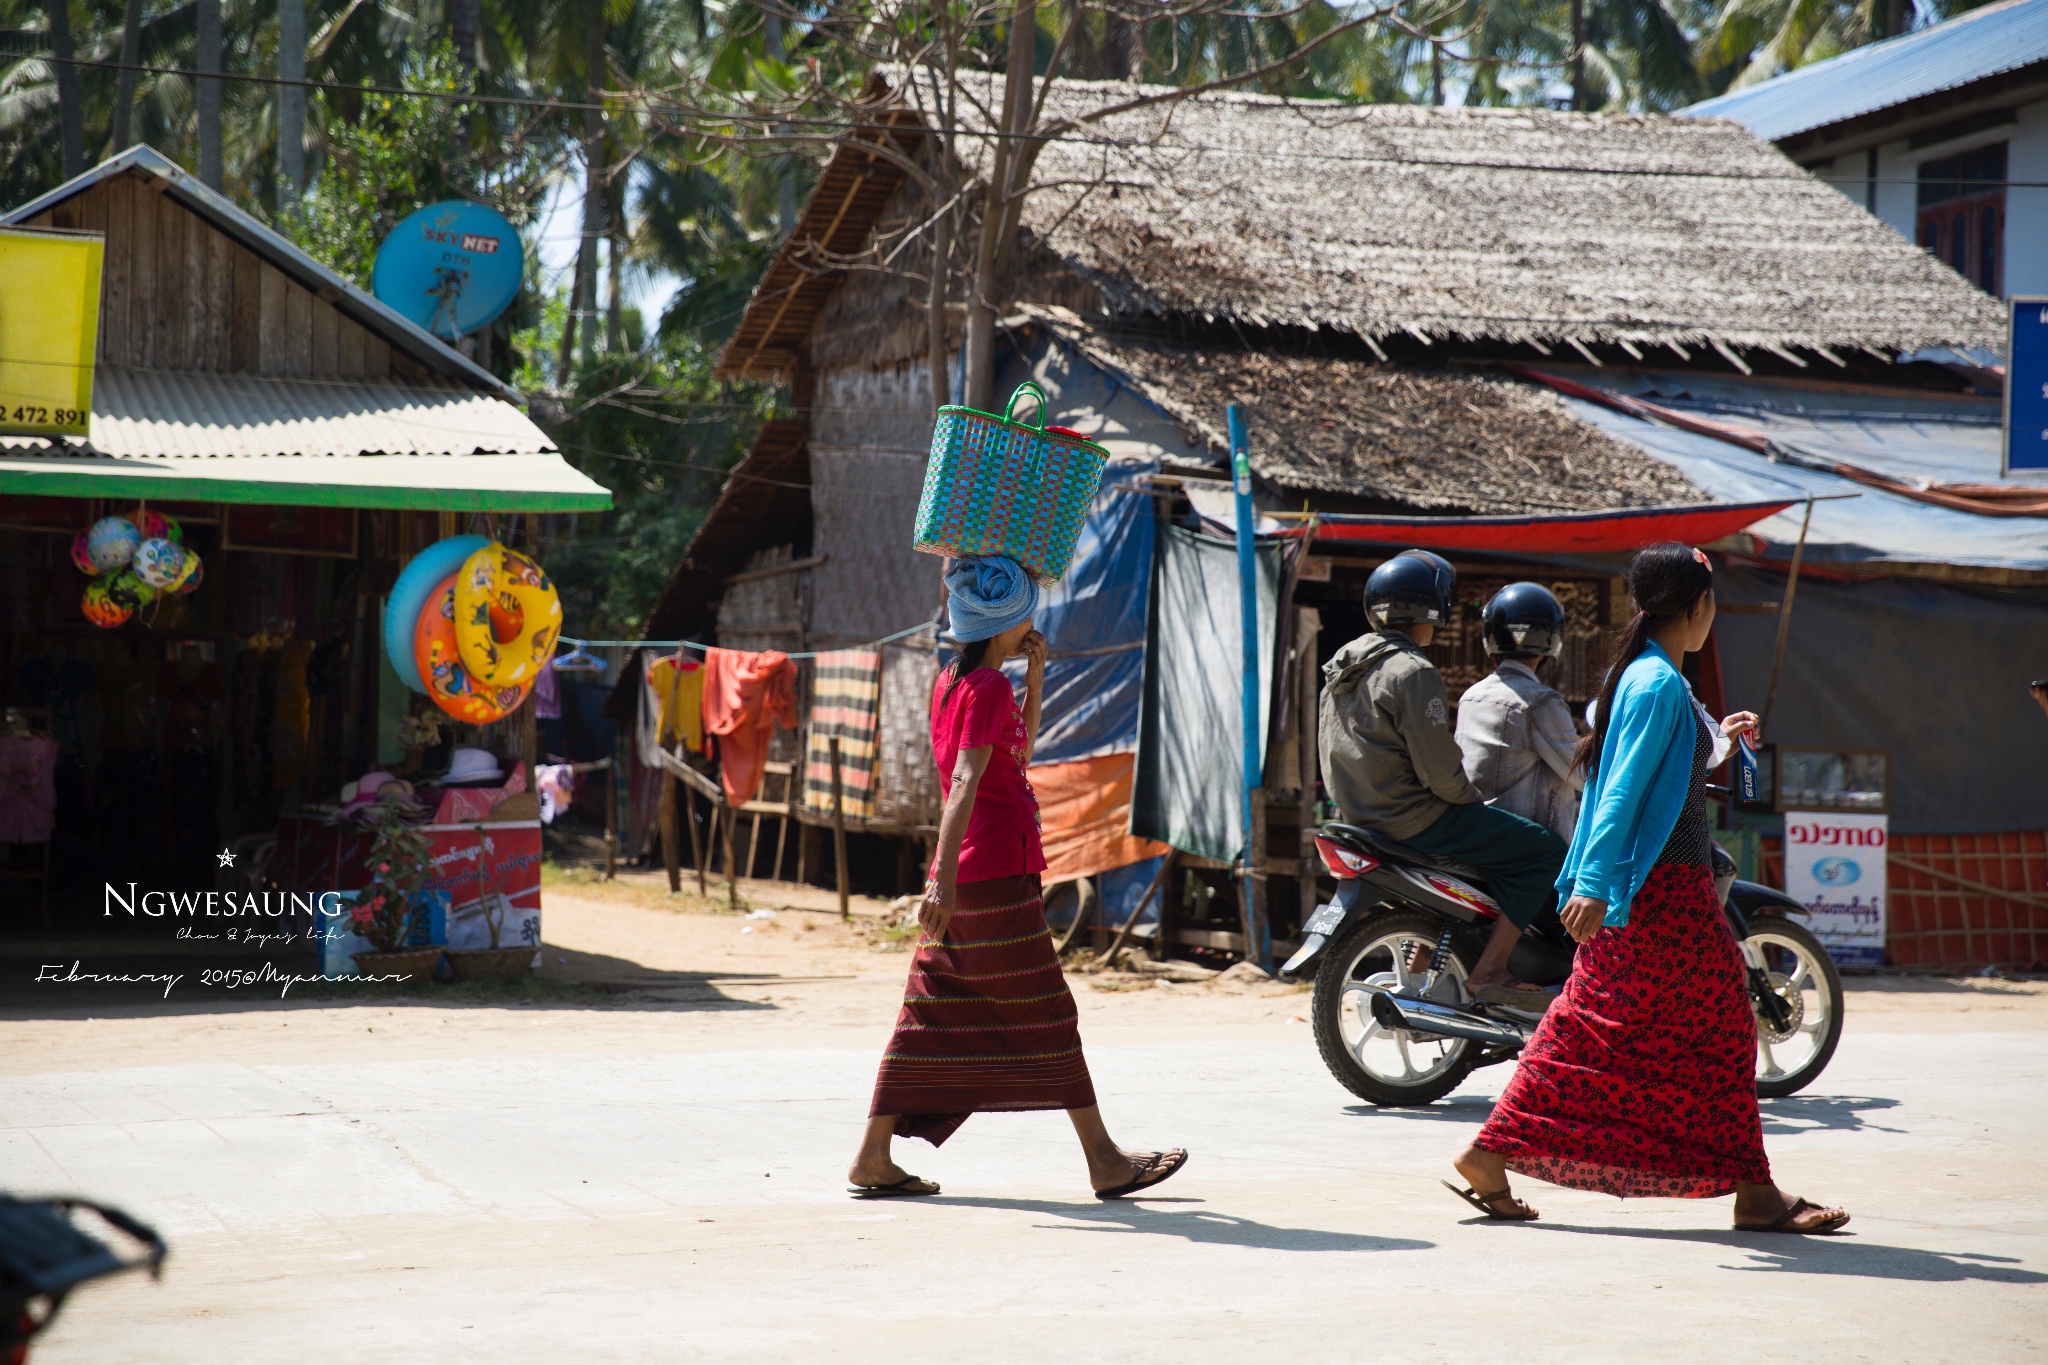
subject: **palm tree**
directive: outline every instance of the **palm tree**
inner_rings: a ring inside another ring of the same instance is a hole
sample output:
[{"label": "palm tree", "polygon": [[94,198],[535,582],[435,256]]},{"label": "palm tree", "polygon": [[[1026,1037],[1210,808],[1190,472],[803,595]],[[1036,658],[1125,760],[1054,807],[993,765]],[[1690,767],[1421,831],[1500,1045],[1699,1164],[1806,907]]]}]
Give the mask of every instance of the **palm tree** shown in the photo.
[{"label": "palm tree", "polygon": [[[1706,25],[1697,45],[1698,63],[1710,90],[1739,88],[1868,43],[1903,34],[1910,28],[1914,9],[1903,0],[1725,0]],[[1931,24],[1975,8],[1991,0],[1914,0],[1920,12]]]}]

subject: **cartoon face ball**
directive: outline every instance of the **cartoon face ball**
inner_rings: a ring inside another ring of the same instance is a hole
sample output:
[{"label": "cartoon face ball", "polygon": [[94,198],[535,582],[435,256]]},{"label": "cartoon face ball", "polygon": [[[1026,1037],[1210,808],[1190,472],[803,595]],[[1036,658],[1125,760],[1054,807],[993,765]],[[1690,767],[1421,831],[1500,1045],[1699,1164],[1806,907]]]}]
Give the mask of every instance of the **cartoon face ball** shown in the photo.
[{"label": "cartoon face ball", "polygon": [[430,696],[442,711],[462,722],[481,725],[501,719],[519,709],[532,685],[492,685],[481,682],[466,666],[457,646],[455,594],[459,575],[453,575],[436,587],[419,615],[415,636],[415,661]]},{"label": "cartoon face ball", "polygon": [[182,547],[162,538],[144,539],[137,548],[130,567],[147,585],[160,590],[173,589],[184,574],[187,559],[191,557]]},{"label": "cartoon face ball", "polygon": [[563,616],[557,591],[542,567],[530,557],[494,541],[473,553],[455,576],[454,632],[461,663],[483,690],[530,686],[552,654]]},{"label": "cartoon face ball", "polygon": [[88,545],[89,532],[81,531],[74,539],[71,546],[71,559],[75,566],[83,573],[90,577],[99,575],[100,571],[90,557]]},{"label": "cartoon face ball", "polygon": [[140,608],[155,600],[158,595],[158,590],[140,578],[132,566],[103,580],[109,600],[132,611]]},{"label": "cartoon face ball", "polygon": [[94,524],[86,533],[87,555],[96,573],[106,573],[124,569],[132,560],[143,538],[134,524],[125,517],[114,516],[104,518]]},{"label": "cartoon face ball", "polygon": [[109,629],[122,625],[132,617],[134,608],[116,603],[110,596],[107,581],[97,579],[86,587],[81,604],[82,613],[87,619],[100,628]]}]

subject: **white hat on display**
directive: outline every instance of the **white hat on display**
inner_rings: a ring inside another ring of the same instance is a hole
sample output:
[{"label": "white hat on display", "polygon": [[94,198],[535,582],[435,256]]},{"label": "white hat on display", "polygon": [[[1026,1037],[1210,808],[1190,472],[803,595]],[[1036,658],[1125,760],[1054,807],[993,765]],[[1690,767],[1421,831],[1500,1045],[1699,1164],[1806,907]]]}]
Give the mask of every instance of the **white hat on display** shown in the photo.
[{"label": "white hat on display", "polygon": [[504,774],[497,758],[485,750],[474,748],[456,748],[453,752],[450,769],[442,785],[465,785],[504,781]]}]

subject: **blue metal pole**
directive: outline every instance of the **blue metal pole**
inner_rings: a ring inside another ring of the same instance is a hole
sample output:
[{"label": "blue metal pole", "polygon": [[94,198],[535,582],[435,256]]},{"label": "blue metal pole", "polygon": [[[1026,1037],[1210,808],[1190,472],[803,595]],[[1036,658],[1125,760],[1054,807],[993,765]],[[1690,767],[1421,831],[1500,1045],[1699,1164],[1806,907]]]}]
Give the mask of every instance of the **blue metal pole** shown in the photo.
[{"label": "blue metal pole", "polygon": [[1255,914],[1254,791],[1262,785],[1260,723],[1259,649],[1256,588],[1255,525],[1246,421],[1241,406],[1231,403],[1226,410],[1235,491],[1236,539],[1240,584],[1242,655],[1242,762],[1243,776],[1242,807],[1244,846],[1242,904],[1248,959],[1256,959],[1265,970],[1271,970],[1271,948],[1263,916]]}]

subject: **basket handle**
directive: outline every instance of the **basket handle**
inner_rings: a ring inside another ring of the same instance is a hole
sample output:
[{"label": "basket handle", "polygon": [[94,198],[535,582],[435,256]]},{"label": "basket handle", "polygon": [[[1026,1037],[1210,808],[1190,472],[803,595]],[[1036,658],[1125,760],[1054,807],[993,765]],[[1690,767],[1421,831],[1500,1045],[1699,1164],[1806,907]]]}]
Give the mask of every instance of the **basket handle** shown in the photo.
[{"label": "basket handle", "polygon": [[1037,409],[1035,423],[1018,423],[1032,426],[1043,433],[1050,403],[1043,389],[1033,381],[1026,381],[1017,387],[1007,405],[1004,416],[1005,422],[1017,422],[1014,414],[1019,400],[1029,395],[1036,399]]}]

